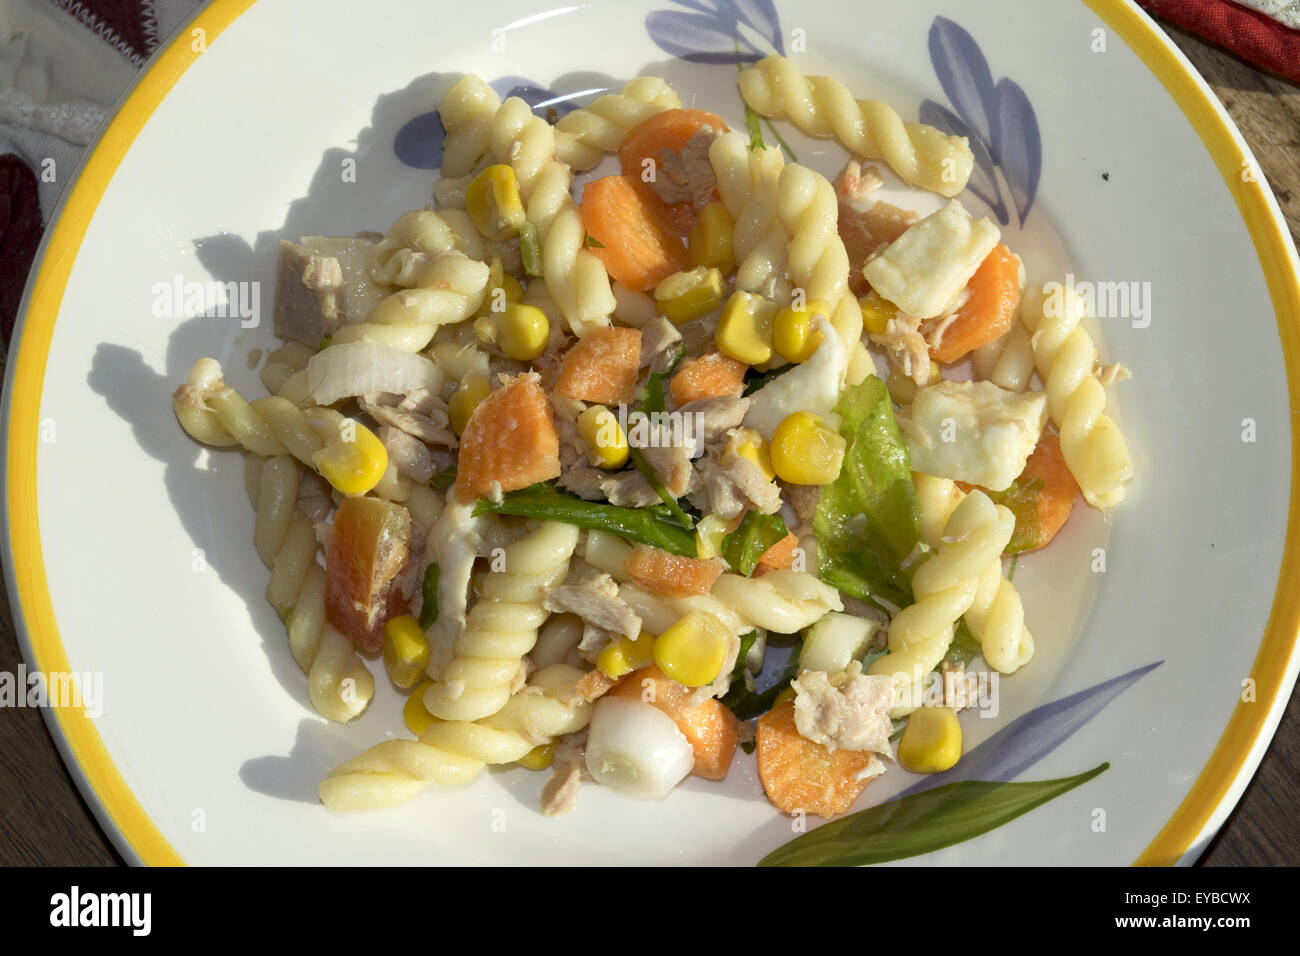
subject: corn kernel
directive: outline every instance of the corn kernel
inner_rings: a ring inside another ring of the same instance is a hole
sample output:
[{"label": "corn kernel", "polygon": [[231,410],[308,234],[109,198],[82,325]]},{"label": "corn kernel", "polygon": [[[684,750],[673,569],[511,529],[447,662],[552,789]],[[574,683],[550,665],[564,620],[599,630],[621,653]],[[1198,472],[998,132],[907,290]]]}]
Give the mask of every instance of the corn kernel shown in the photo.
[{"label": "corn kernel", "polygon": [[895,318],[898,313],[898,308],[873,290],[858,300],[863,316],[864,326],[869,333],[878,335],[883,334],[890,319]]},{"label": "corn kernel", "polygon": [[654,660],[654,649],[656,638],[647,632],[643,632],[634,640],[623,637],[607,645],[598,655],[596,665],[609,679],[618,679],[633,671],[650,665]]},{"label": "corn kernel", "polygon": [[712,559],[720,556],[723,540],[732,530],[730,522],[715,514],[709,514],[696,523],[696,536],[697,558],[704,559]]},{"label": "corn kernel", "polygon": [[474,409],[488,396],[490,389],[487,376],[478,372],[471,372],[462,379],[461,383],[448,402],[450,424],[458,436],[462,434]]},{"label": "corn kernel", "polygon": [[737,290],[728,300],[722,312],[714,337],[715,344],[720,352],[728,357],[749,365],[760,365],[771,360],[773,355],[773,320],[776,310],[775,304],[759,295]]},{"label": "corn kernel", "polygon": [[628,460],[630,454],[628,440],[616,416],[604,406],[592,405],[579,415],[577,422],[579,433],[587,449],[589,461],[595,466],[609,470],[621,468]]},{"label": "corn kernel", "polygon": [[520,765],[531,770],[543,770],[550,766],[552,762],[556,743],[552,742],[534,748],[516,762]]},{"label": "corn kernel", "polygon": [[661,312],[675,324],[682,324],[711,312],[721,304],[725,286],[722,274],[717,268],[701,267],[689,271],[676,273],[663,280],[655,290],[655,298]]},{"label": "corn kernel", "polygon": [[424,707],[423,700],[426,690],[433,685],[433,681],[427,680],[422,683],[411,693],[403,707],[403,720],[408,729],[414,734],[418,736],[439,720]]},{"label": "corn kernel", "polygon": [[654,659],[659,668],[670,678],[688,687],[700,687],[711,683],[722,670],[730,634],[724,625],[713,615],[700,611],[691,611],[661,635],[654,643]]},{"label": "corn kernel", "polygon": [[962,756],[962,733],[960,724],[954,710],[946,707],[924,707],[912,713],[897,748],[898,761],[907,770],[914,773],[939,773],[952,768]]},{"label": "corn kernel", "polygon": [[503,352],[511,358],[522,361],[533,361],[545,350],[549,336],[549,321],[544,311],[536,306],[519,303],[510,303],[501,317],[497,337],[497,343]]},{"label": "corn kernel", "polygon": [[414,685],[428,664],[430,649],[428,640],[415,618],[409,615],[401,615],[386,621],[383,634],[383,653],[385,665],[392,682],[400,688],[408,688]]},{"label": "corn kernel", "polygon": [[486,168],[473,179],[465,191],[466,207],[476,227],[485,238],[495,241],[503,241],[517,235],[526,218],[514,171],[509,165],[497,164]]},{"label": "corn kernel", "polygon": [[794,700],[796,696],[796,691],[791,687],[787,686],[773,699],[773,707],[777,707],[786,702]]},{"label": "corn kernel", "polygon": [[734,224],[722,202],[715,201],[707,204],[699,211],[689,233],[688,242],[691,259],[696,266],[718,268],[728,273],[736,266],[732,244]]},{"label": "corn kernel", "polygon": [[741,440],[736,447],[736,453],[741,457],[750,461],[761,470],[768,481],[773,481],[777,476],[772,466],[768,442],[755,432],[754,435]]},{"label": "corn kernel", "polygon": [[348,420],[339,428],[338,436],[312,455],[312,463],[320,473],[336,490],[345,495],[362,495],[374,488],[384,476],[389,461],[387,449],[374,433],[359,423]]},{"label": "corn kernel", "polygon": [[786,482],[804,485],[827,485],[837,478],[845,455],[847,441],[821,417],[807,412],[799,411],[787,416],[776,429],[770,447],[771,462],[776,475]]},{"label": "corn kernel", "polygon": [[773,344],[776,351],[790,363],[802,363],[812,356],[820,343],[820,334],[813,329],[813,319],[817,316],[829,318],[831,313],[828,305],[820,300],[811,300],[804,303],[802,308],[796,309],[792,306],[781,308],[773,319]]}]

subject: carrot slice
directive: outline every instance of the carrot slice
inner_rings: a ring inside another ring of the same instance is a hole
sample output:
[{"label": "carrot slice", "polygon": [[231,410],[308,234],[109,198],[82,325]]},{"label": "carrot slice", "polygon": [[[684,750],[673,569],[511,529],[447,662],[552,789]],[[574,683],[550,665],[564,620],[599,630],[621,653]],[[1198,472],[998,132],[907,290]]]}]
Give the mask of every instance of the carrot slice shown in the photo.
[{"label": "carrot slice", "polygon": [[1023,486],[1036,480],[1041,480],[1042,484],[1037,493],[1034,508],[1023,528],[1018,514],[1013,544],[1019,539],[1023,540],[1025,551],[1046,547],[1067,522],[1080,492],[1079,486],[1070,472],[1063,456],[1058,435],[1047,429],[1040,439],[1017,483]]},{"label": "carrot slice", "polygon": [[660,215],[626,176],[610,176],[587,183],[583,191],[580,210],[586,233],[600,244],[590,246],[590,251],[602,261],[611,277],[632,291],[643,291],[654,286],[672,274],[690,267],[689,255],[683,240],[665,228]]},{"label": "carrot slice", "polygon": [[729,131],[722,118],[708,111],[692,109],[674,109],[661,112],[641,122],[627,133],[619,150],[620,165],[624,175],[647,201],[648,206],[660,221],[678,236],[686,237],[697,213],[692,203],[666,204],[654,191],[651,183],[646,181],[646,176],[660,174],[665,152],[678,153],[705,125],[722,134]]},{"label": "carrot slice", "polygon": [[954,362],[974,350],[999,338],[1011,329],[1020,297],[1020,260],[1003,244],[999,243],[979,266],[967,285],[968,299],[945,329],[938,345],[930,349],[932,358],[941,363]]},{"label": "carrot slice", "polygon": [[461,439],[456,484],[458,501],[469,503],[492,492],[494,482],[504,491],[516,490],[558,476],[561,470],[558,452],[558,438],[549,402],[535,373],[524,373],[488,395],[473,411]]},{"label": "carrot slice", "polygon": [[[1005,553],[1015,554],[1036,550],[1049,544],[1069,519],[1080,490],[1065,461],[1057,432],[1045,430],[1021,474],[1009,488],[1001,492],[987,492],[994,501],[1009,508],[1016,517],[1016,526]],[[962,490],[968,492],[976,487],[963,482],[956,482]]]},{"label": "carrot slice", "polygon": [[671,380],[669,386],[670,395],[679,407],[697,399],[724,396],[738,397],[743,393],[746,364],[715,352],[684,361]]},{"label": "carrot slice", "polygon": [[827,818],[847,812],[867,785],[856,776],[871,763],[872,753],[838,749],[833,752],[823,745],[806,739],[799,734],[795,723],[793,701],[787,701],[760,717],[757,726],[757,759],[759,775],[769,800],[784,813],[793,814],[800,811]]},{"label": "carrot slice", "polygon": [[692,746],[695,758],[693,773],[705,779],[720,780],[725,777],[737,747],[739,723],[733,713],[714,697],[695,707],[686,706],[692,691],[668,677],[656,667],[652,665],[626,676],[610,694],[614,697],[641,700],[654,706],[669,716]]},{"label": "carrot slice", "polygon": [[795,552],[798,546],[798,537],[792,532],[788,532],[786,537],[772,545],[759,559],[758,568],[764,570],[787,569],[792,568]]},{"label": "carrot slice", "polygon": [[631,401],[634,393],[639,373],[641,333],[639,329],[622,327],[604,327],[596,330],[576,342],[563,358],[560,373],[553,390],[560,395],[588,402],[610,405]]},{"label": "carrot slice", "polygon": [[625,559],[625,569],[632,578],[656,593],[667,596],[682,597],[708,593],[721,573],[722,567],[718,560],[692,558],[675,555],[661,549],[638,544]]}]

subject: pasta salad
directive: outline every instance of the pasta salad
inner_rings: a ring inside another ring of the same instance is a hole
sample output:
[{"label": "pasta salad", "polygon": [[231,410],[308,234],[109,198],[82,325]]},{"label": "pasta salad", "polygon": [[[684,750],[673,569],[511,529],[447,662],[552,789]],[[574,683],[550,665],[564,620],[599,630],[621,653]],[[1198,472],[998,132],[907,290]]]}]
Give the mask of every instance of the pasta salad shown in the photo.
[{"label": "pasta salad", "polygon": [[[199,443],[243,449],[257,552],[271,572],[267,590],[319,714],[345,724],[364,712],[377,690],[369,659],[382,658],[384,682],[403,695],[408,738],[384,740],[330,772],[319,787],[323,805],[340,812],[401,804],[428,788],[466,782],[494,763],[548,771],[540,807],[549,816],[573,810],[585,780],[633,798],[661,799],[689,775],[722,781],[741,749],[754,753],[766,797],[783,813],[844,814],[873,779],[896,765],[924,774],[950,769],[963,754],[959,711],[975,703],[974,660],[1005,676],[1031,664],[1036,646],[1004,558],[1048,546],[1076,506],[1116,507],[1134,471],[1122,436],[1107,412],[1106,386],[1122,369],[1100,366],[1081,300],[1068,285],[1029,285],[1020,259],[988,218],[974,218],[959,198],[973,167],[969,144],[772,56],[738,73],[749,129],[734,132],[718,114],[684,106],[665,80],[645,76],[555,120],[467,75],[438,104],[446,135],[432,206],[404,214],[386,233],[282,241],[277,268],[274,330],[283,343],[260,368],[269,394],[250,401],[229,386],[216,360],[200,358],[172,402],[181,427]],[[849,158],[834,182],[761,140],[760,115],[842,144]],[[926,217],[875,197],[888,175],[947,200]]]}]

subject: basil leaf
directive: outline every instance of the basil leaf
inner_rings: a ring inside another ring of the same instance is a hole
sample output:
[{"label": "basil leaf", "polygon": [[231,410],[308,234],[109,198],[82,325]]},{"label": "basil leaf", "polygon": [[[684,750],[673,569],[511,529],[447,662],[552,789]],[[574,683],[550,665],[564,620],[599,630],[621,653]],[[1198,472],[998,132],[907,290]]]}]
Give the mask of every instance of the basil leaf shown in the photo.
[{"label": "basil leaf", "polygon": [[591,235],[586,235],[586,245],[591,248],[605,248],[605,244],[601,242]]},{"label": "basil leaf", "polygon": [[781,375],[796,367],[792,364],[787,364],[761,374],[753,375],[746,378],[743,395],[748,396],[757,391]]},{"label": "basil leaf", "polygon": [[421,587],[423,602],[418,621],[421,628],[426,629],[433,625],[437,620],[439,615],[438,588],[440,569],[436,563],[432,563],[426,568]]},{"label": "basil leaf", "polygon": [[776,698],[798,674],[802,640],[792,646],[790,660],[776,683],[765,691],[756,693],[748,690],[742,681],[738,684],[734,684],[720,700],[726,706],[742,721],[757,717],[771,709]]},{"label": "basil leaf", "polygon": [[1105,763],[1073,777],[1033,782],[959,781],[889,802],[831,821],[795,839],[760,860],[759,866],[853,866],[880,863],[924,854],[968,840],[996,828],[1094,778],[1110,767]]},{"label": "basil leaf", "polygon": [[455,481],[457,476],[457,467],[452,465],[438,471],[430,481],[430,485],[436,492],[445,493]]},{"label": "basil leaf", "polygon": [[772,546],[785,538],[789,532],[780,514],[768,514],[755,510],[748,510],[736,530],[723,537],[721,552],[731,569],[747,577],[752,576],[762,555]]},{"label": "basil leaf", "polygon": [[653,373],[648,376],[645,388],[646,396],[641,405],[641,410],[648,415],[664,412],[666,408],[666,402],[663,390],[663,381],[674,374],[685,354],[684,346],[677,351],[671,363],[662,371]]},{"label": "basil leaf", "polygon": [[687,529],[693,529],[694,523],[690,516],[686,513],[663,485],[645,460],[639,449],[635,447],[629,447],[629,456],[634,466],[660,498],[665,506],[681,526]]},{"label": "basil leaf", "polygon": [[493,513],[564,522],[591,530],[605,531],[629,540],[651,545],[681,556],[696,557],[695,535],[667,517],[667,512],[660,508],[651,509],[625,508],[604,503],[587,501],[543,482],[505,495],[500,503],[481,498],[474,509],[474,515]]}]

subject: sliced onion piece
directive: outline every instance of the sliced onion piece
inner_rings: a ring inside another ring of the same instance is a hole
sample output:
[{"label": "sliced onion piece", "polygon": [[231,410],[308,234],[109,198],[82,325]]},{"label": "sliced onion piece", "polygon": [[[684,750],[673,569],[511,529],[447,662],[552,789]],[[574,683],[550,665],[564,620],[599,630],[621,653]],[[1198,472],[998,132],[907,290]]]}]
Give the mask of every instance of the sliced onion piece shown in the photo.
[{"label": "sliced onion piece", "polygon": [[318,404],[330,405],[344,398],[377,392],[405,395],[417,389],[428,389],[436,393],[441,389],[443,377],[437,366],[426,357],[375,343],[362,341],[329,346],[312,357],[307,364],[306,377],[311,386],[310,399]]},{"label": "sliced onion piece", "polygon": [[694,760],[692,747],[670,717],[654,707],[639,700],[605,697],[597,701],[592,714],[586,752],[587,768],[595,780],[624,796],[636,799],[661,799],[692,771]]}]

